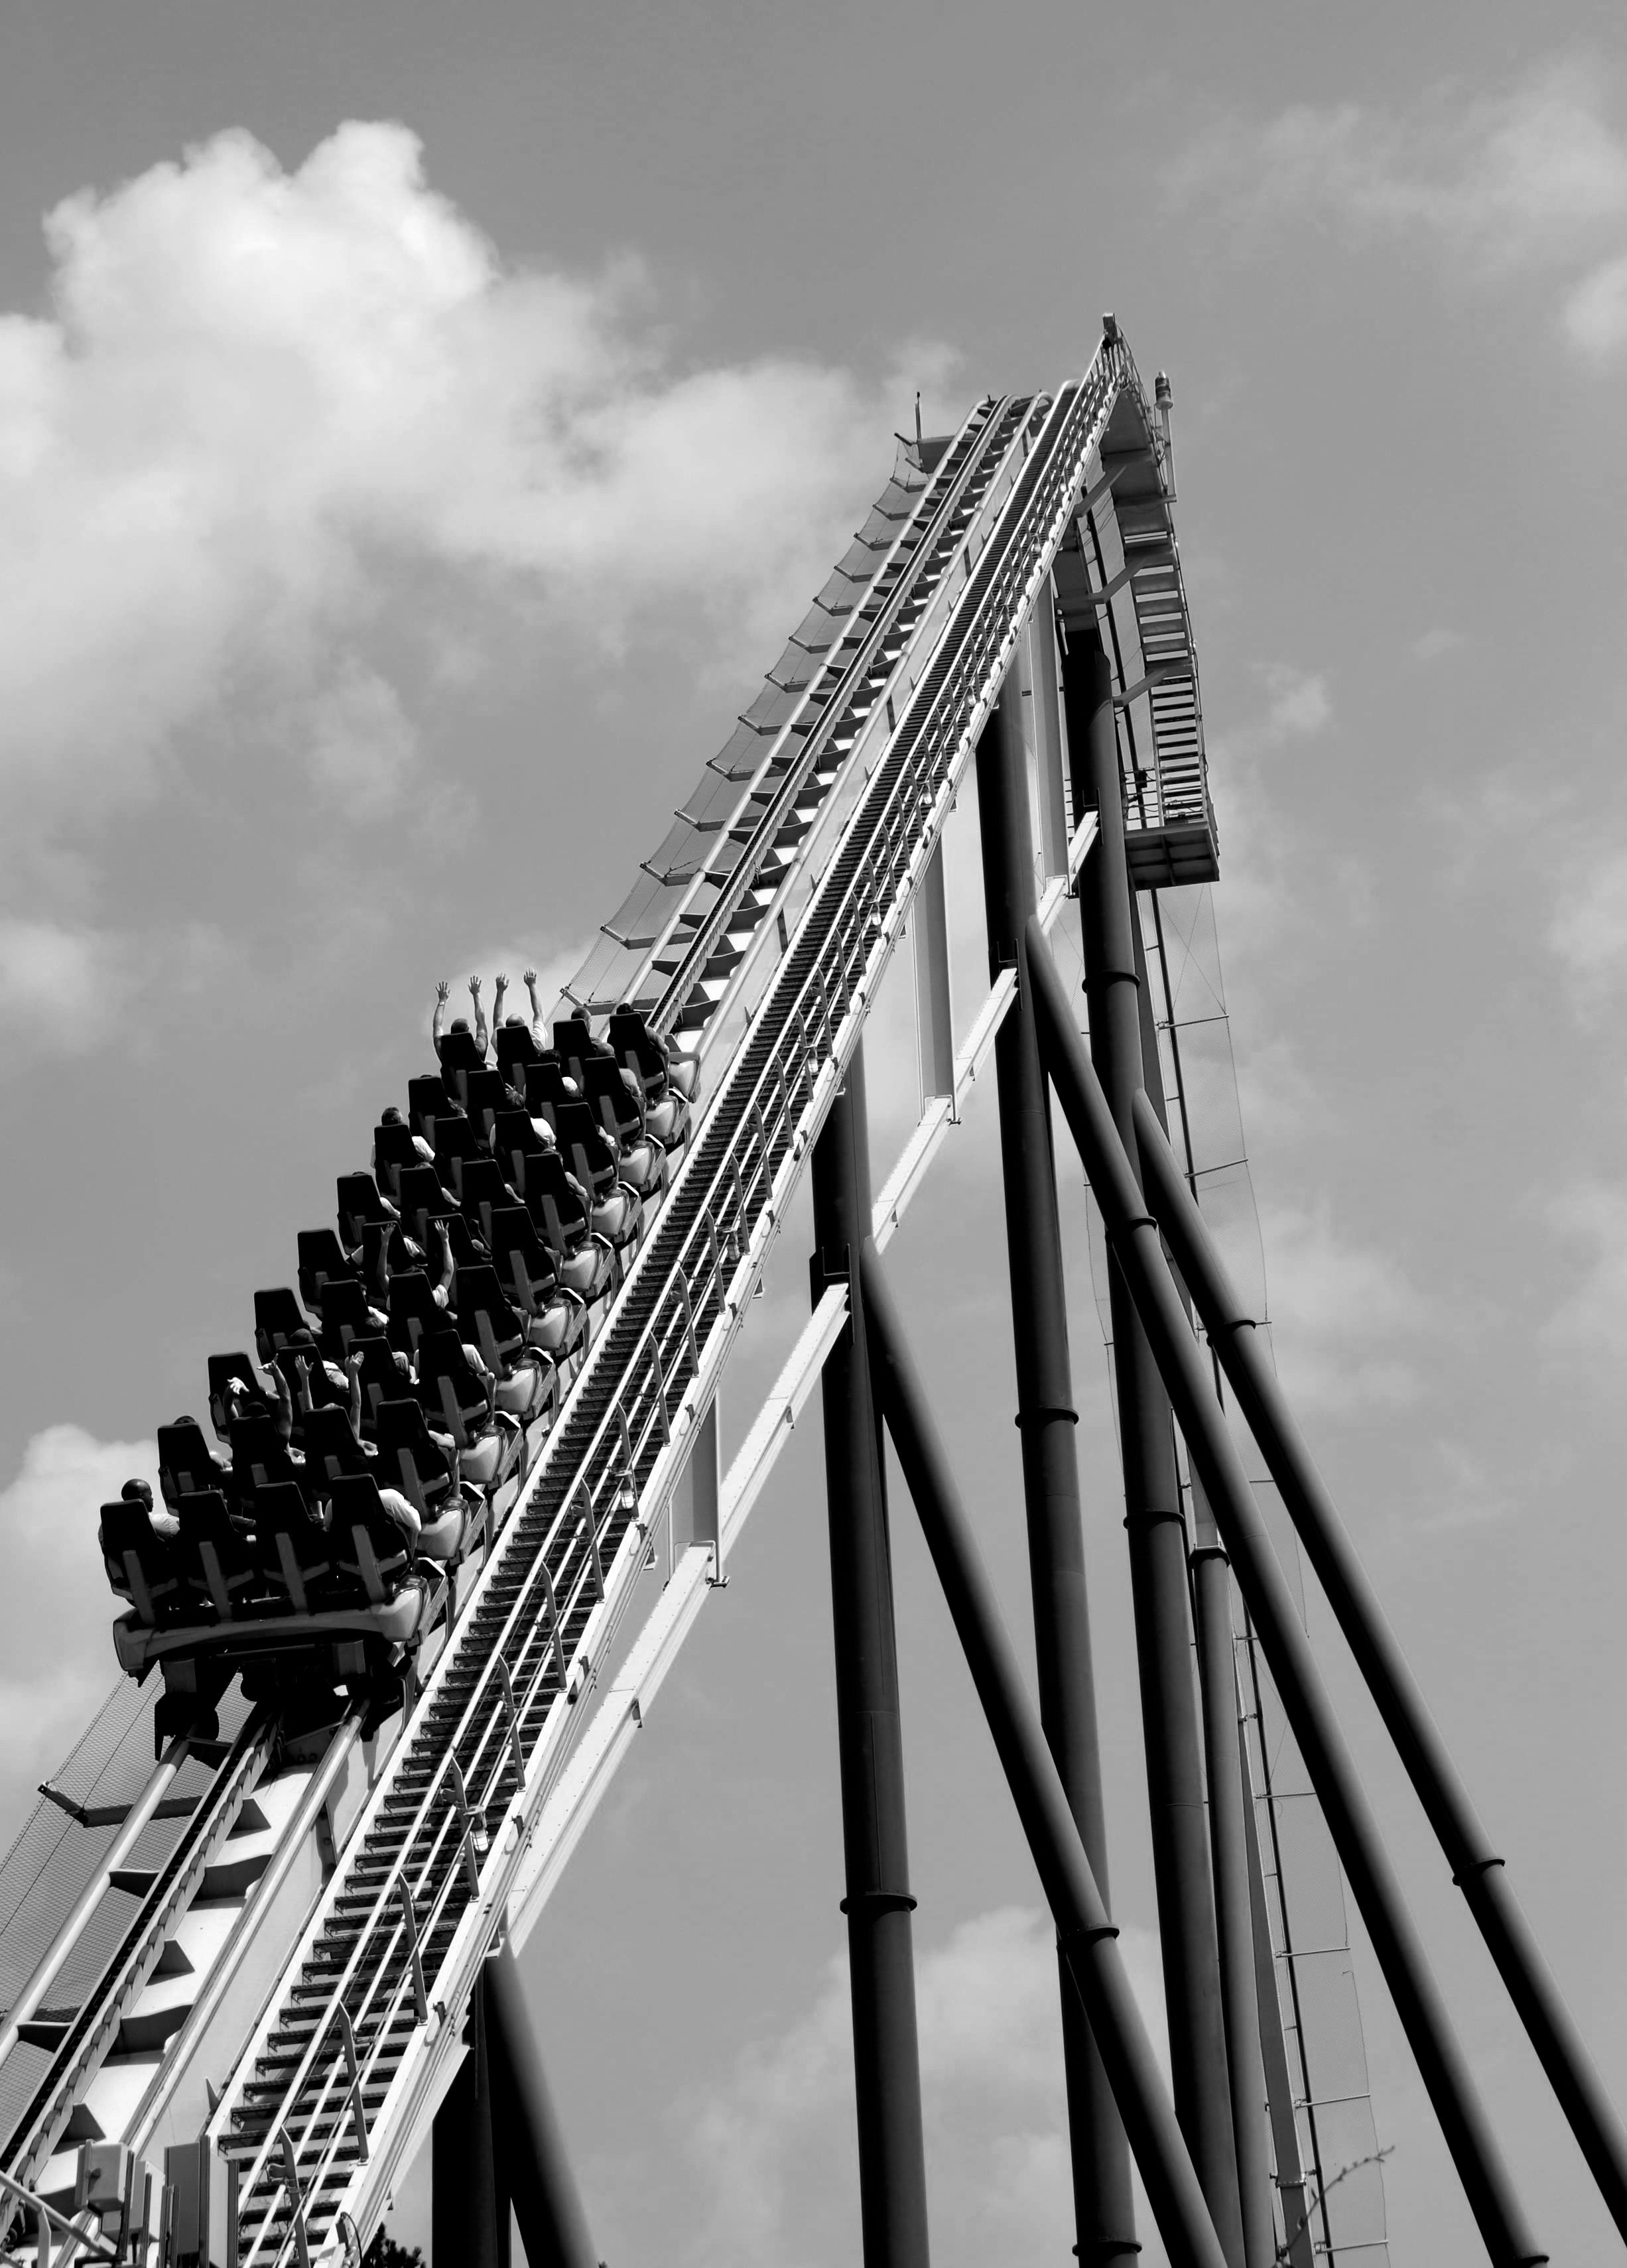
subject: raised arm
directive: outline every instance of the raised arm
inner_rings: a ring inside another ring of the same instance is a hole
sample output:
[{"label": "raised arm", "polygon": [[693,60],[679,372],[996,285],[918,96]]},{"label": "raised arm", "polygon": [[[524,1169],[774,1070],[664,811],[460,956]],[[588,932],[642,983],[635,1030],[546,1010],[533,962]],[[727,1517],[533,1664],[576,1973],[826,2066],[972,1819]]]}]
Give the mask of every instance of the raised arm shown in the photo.
[{"label": "raised arm", "polygon": [[468,980],[468,988],[473,1005],[475,1021],[475,1040],[478,1051],[484,1057],[488,1042],[488,1028],[483,1005],[480,998],[482,979],[475,974]]},{"label": "raised arm", "polygon": [[278,1437],[285,1443],[291,1441],[294,1413],[292,1399],[288,1382],[279,1364],[275,1359],[268,1366],[267,1373],[275,1406],[273,1415]]},{"label": "raised arm", "polygon": [[491,1029],[495,1045],[495,1036],[503,1026],[505,998],[510,983],[505,973],[498,972],[494,980],[494,996],[491,1018]]},{"label": "raised arm", "polygon": [[363,1402],[361,1374],[364,1359],[359,1351],[352,1351],[347,1357],[346,1365],[350,1390],[350,1415],[352,1429],[359,1440],[362,1428]]},{"label": "raised arm", "polygon": [[524,971],[524,981],[528,993],[531,1011],[531,1030],[534,1042],[540,1049],[546,1050],[548,1042],[541,1010],[537,993],[538,974],[534,968]]},{"label": "raised arm", "polygon": [[446,980],[440,980],[437,986],[437,997],[431,1020],[431,1040],[438,1059],[445,1010],[449,997],[450,986]]}]

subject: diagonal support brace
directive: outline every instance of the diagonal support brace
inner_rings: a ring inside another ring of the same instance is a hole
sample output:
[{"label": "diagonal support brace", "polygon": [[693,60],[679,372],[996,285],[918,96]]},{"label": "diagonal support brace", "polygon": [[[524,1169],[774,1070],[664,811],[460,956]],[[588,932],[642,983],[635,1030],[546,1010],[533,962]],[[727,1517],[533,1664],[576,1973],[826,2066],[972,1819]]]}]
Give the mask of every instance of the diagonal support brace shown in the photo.
[{"label": "diagonal support brace", "polygon": [[1174,2268],[1225,2268],[1225,2257],[1132,1992],[1120,1951],[1057,1771],[1027,1693],[944,1448],[932,1420],[873,1241],[866,1238],[859,1254],[858,1274],[875,1390],[905,1476],[1050,1907],[1069,1965]]},{"label": "diagonal support brace", "polygon": [[1166,1141],[1150,1101],[1143,1094],[1135,1100],[1135,1124],[1145,1193],[1233,1392],[1404,1766],[1619,2232],[1627,2237],[1627,2137],[1514,1896],[1506,1871],[1473,1806],[1263,1350],[1254,1317],[1247,1314]]},{"label": "diagonal support brace", "polygon": [[1151,1218],[1036,920],[1026,934],[1041,1051],[1101,1212],[1113,1258],[1129,1291],[1228,1551],[1292,1729],[1483,2241],[1497,2268],[1532,2268],[1548,2259],[1528,2226],[1358,1775],[1164,1256],[1156,1222]]}]

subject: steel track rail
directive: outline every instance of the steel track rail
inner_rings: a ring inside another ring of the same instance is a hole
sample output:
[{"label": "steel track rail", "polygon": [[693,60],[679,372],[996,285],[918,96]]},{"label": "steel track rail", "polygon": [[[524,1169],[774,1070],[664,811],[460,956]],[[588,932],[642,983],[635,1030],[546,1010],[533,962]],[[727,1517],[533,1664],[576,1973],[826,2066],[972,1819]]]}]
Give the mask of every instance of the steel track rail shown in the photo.
[{"label": "steel track rail", "polygon": [[125,2012],[141,1991],[165,1944],[264,1771],[275,1741],[276,1720],[261,1708],[251,1712],[173,1848],[158,1866],[96,1987],[77,2012],[8,2143],[5,2170],[17,2182],[30,2183],[53,2153],[86,2081],[100,2066]]},{"label": "steel track rail", "polygon": [[[1001,498],[988,540],[833,860],[807,908],[751,1034],[710,1108],[613,1319],[587,1368],[318,1914],[288,1971],[289,1992],[235,2078],[210,2132],[243,2163],[244,2268],[330,2226],[359,2150],[328,2037],[343,2005],[360,2053],[359,2097],[381,2125],[408,2111],[401,2073],[438,2037],[498,1912],[526,1832],[566,1755],[564,1682],[579,1674],[648,1529],[639,1510],[663,1471],[674,1473],[707,1354],[733,1334],[734,1288],[755,1269],[874,989],[869,964],[896,942],[892,923],[941,826],[955,753],[962,758],[1062,529],[1114,394],[1135,376],[1123,350],[1105,347],[1085,381],[1023,435],[1034,448]],[[490,1851],[479,1860],[470,1820],[523,1770]]]}]

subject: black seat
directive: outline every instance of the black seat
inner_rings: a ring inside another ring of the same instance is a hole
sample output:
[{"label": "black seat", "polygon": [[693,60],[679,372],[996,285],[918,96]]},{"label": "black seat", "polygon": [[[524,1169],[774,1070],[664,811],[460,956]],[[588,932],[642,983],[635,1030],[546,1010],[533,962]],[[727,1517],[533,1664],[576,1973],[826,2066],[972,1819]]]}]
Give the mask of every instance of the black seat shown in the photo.
[{"label": "black seat", "polygon": [[376,1414],[378,1451],[377,1476],[384,1484],[397,1487],[428,1524],[445,1504],[453,1486],[453,1469],[445,1451],[431,1436],[423,1406],[413,1398],[391,1398],[379,1403]]},{"label": "black seat", "polygon": [[320,1310],[320,1345],[327,1359],[342,1365],[353,1338],[370,1333],[375,1328],[369,1318],[369,1303],[364,1285],[357,1278],[353,1276],[328,1280]]},{"label": "black seat", "polygon": [[664,1094],[669,1083],[668,1060],[663,1045],[650,1030],[642,1012],[624,1006],[613,1012],[607,1024],[608,1046],[619,1063],[634,1072],[648,1097]]},{"label": "black seat", "polygon": [[437,1043],[442,1077],[449,1094],[461,1094],[461,1080],[467,1073],[483,1066],[484,1057],[471,1031],[447,1030]]},{"label": "black seat", "polygon": [[454,1286],[458,1322],[465,1339],[474,1339],[489,1367],[498,1376],[527,1344],[524,1320],[504,1295],[495,1270],[489,1265],[458,1270]]},{"label": "black seat", "polygon": [[557,1112],[563,1105],[580,1098],[573,1081],[568,1083],[566,1074],[556,1056],[550,1055],[526,1066],[525,1083],[526,1108],[531,1116],[542,1118],[557,1131]]},{"label": "black seat", "polygon": [[504,1023],[495,1034],[497,1064],[499,1069],[512,1073],[516,1066],[541,1060],[541,1053],[528,1026],[523,1024],[511,1025]]},{"label": "black seat", "polygon": [[437,1120],[435,1167],[444,1184],[456,1189],[455,1167],[473,1158],[489,1157],[490,1153],[483,1120],[461,1114],[455,1116],[444,1115]]},{"label": "black seat", "polygon": [[578,1015],[556,1020],[553,1029],[554,1048],[563,1065],[579,1085],[583,1083],[584,1065],[598,1057],[610,1059],[611,1051],[605,1044],[593,1037],[585,1017]]},{"label": "black seat", "polygon": [[321,1228],[298,1232],[298,1280],[299,1295],[308,1307],[320,1308],[323,1287],[328,1281],[350,1278],[356,1274],[355,1269],[334,1229]]},{"label": "black seat", "polygon": [[189,1603],[180,1555],[152,1528],[144,1505],[121,1498],[101,1506],[99,1543],[109,1580],[115,1592],[130,1602],[140,1621],[148,1627],[158,1627],[183,1619]]},{"label": "black seat", "polygon": [[424,1334],[445,1328],[446,1314],[435,1300],[429,1278],[422,1270],[404,1270],[391,1278],[389,1292],[389,1338],[393,1349],[412,1356]]},{"label": "black seat", "polygon": [[320,1494],[329,1481],[342,1475],[371,1472],[372,1465],[351,1425],[349,1410],[332,1407],[313,1411],[306,1425],[305,1450],[306,1463],[306,1485],[308,1493]]},{"label": "black seat", "polygon": [[422,1161],[412,1130],[404,1123],[379,1123],[373,1131],[373,1169],[380,1186],[387,1186],[392,1192],[398,1191],[401,1173]]},{"label": "black seat", "polygon": [[364,1440],[372,1437],[379,1403],[409,1391],[409,1383],[395,1362],[394,1352],[387,1334],[372,1333],[352,1339],[350,1353],[362,1359],[358,1375],[362,1401],[362,1432]]},{"label": "black seat", "polygon": [[563,1105],[559,1111],[556,1128],[560,1151],[580,1182],[596,1198],[608,1194],[616,1181],[616,1157],[612,1145],[587,1101],[578,1100]]},{"label": "black seat", "polygon": [[274,1598],[297,1614],[309,1614],[335,1604],[343,1587],[328,1533],[311,1512],[299,1489],[290,1484],[274,1484],[256,1494],[256,1552],[262,1577]]},{"label": "black seat", "polygon": [[613,1138],[620,1142],[636,1142],[644,1132],[644,1111],[627,1086],[621,1066],[607,1056],[588,1060],[583,1066],[583,1097]]},{"label": "black seat", "polygon": [[468,1116],[484,1131],[489,1133],[491,1119],[497,1111],[510,1107],[511,1098],[507,1081],[501,1071],[493,1068],[482,1067],[467,1073],[462,1085]]},{"label": "black seat", "polygon": [[574,1184],[569,1169],[557,1151],[529,1160],[525,1195],[526,1207],[550,1250],[561,1260],[576,1252],[588,1234],[591,1225],[587,1200],[580,1185]]},{"label": "black seat", "polygon": [[159,1425],[157,1437],[161,1491],[167,1506],[177,1511],[183,1498],[195,1493],[230,1491],[233,1484],[233,1468],[225,1466],[213,1455],[196,1421]]},{"label": "black seat", "polygon": [[268,1484],[281,1482],[299,1483],[299,1471],[271,1418],[247,1415],[232,1426],[233,1477],[246,1499]]},{"label": "black seat", "polygon": [[423,1163],[401,1173],[399,1193],[401,1217],[409,1231],[427,1251],[434,1250],[436,1245],[428,1230],[429,1222],[458,1211],[457,1202],[445,1188],[435,1167]]},{"label": "black seat", "polygon": [[253,1543],[231,1519],[224,1494],[212,1491],[184,1496],[176,1510],[180,1522],[181,1564],[194,1560],[187,1572],[195,1605],[210,1608],[220,1621],[233,1619],[239,1608],[248,1603],[263,1585]]},{"label": "black seat", "polygon": [[[490,1247],[489,1223],[493,1210],[513,1204],[516,1197],[497,1161],[489,1156],[461,1161],[458,1174],[463,1216],[473,1229],[476,1229],[488,1250]],[[457,1262],[460,1274],[466,1263]]]},{"label": "black seat", "polygon": [[411,1130],[433,1145],[435,1140],[434,1124],[450,1106],[451,1101],[444,1079],[438,1072],[414,1077],[409,1080],[409,1121]]},{"label": "black seat", "polygon": [[274,1415],[275,1403],[260,1385],[254,1359],[243,1353],[216,1353],[207,1357],[208,1395],[210,1418],[217,1437],[225,1441],[230,1438],[224,1398],[228,1381],[235,1378],[247,1388],[247,1406],[268,1416]]},{"label": "black seat", "polygon": [[444,1425],[460,1447],[466,1447],[472,1433],[484,1431],[492,1413],[482,1385],[468,1365],[458,1331],[448,1327],[443,1315],[439,1330],[423,1336],[418,1348],[417,1397],[427,1416],[438,1425]]},{"label": "black seat", "polygon": [[371,1475],[342,1476],[331,1484],[328,1539],[335,1573],[360,1592],[372,1605],[385,1605],[398,1591],[410,1572],[414,1551],[404,1531],[392,1520],[380,1499],[376,1480]]},{"label": "black seat", "polygon": [[517,1191],[524,1195],[525,1160],[529,1157],[548,1155],[550,1146],[537,1130],[533,1116],[524,1109],[512,1108],[497,1115],[493,1126],[492,1149],[498,1164]]},{"label": "black seat", "polygon": [[283,1286],[257,1290],[254,1295],[256,1345],[262,1361],[268,1364],[298,1335],[315,1336],[314,1326],[299,1304],[292,1287]]},{"label": "black seat", "polygon": [[365,1224],[393,1220],[395,1217],[394,1209],[382,1201],[372,1174],[357,1172],[339,1176],[336,1184],[339,1233],[345,1249],[353,1251],[362,1245]]}]

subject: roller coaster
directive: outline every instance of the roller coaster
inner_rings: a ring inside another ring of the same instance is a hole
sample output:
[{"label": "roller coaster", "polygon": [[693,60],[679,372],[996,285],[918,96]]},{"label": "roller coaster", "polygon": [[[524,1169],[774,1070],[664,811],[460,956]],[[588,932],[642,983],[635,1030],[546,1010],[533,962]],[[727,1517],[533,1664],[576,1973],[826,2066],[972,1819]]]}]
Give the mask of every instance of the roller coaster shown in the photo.
[{"label": "roller coaster", "polygon": [[[1183,2268],[1388,2260],[1343,1905],[1353,1895],[1491,2260],[1542,2261],[1335,1719],[1299,1602],[1304,1549],[1619,2231],[1627,2235],[1627,2143],[1277,1386],[1261,1314],[1233,1285],[1211,1224],[1181,972],[1220,865],[1174,504],[1168,386],[1146,390],[1112,317],[1086,372],[1051,393],[983,398],[951,436],[899,438],[893,470],[859,531],[569,987],[557,1016],[454,1021],[374,1134],[372,1172],[340,1178],[335,1226],[299,1234],[296,1284],[255,1294],[254,1349],[209,1358],[209,1415],[158,1429],[161,1505],[132,1490],[99,1513],[121,1679],[0,1867],[0,2212],[8,2259],[232,2268],[359,2261],[407,2165],[433,2147],[436,2260],[507,2261],[511,2209],[533,2268],[599,2260],[514,1976],[523,1947],[817,1388],[823,1408],[865,2268],[925,2268],[930,2256],[882,1435],[891,1438],[1056,1925],[1077,2256],[1097,2264],[1136,2256],[1131,2157],[1169,2258]],[[1019,1673],[887,1278],[887,1245],[991,1065],[998,1094],[1039,1695]],[[1129,1991],[1110,1911],[1054,1151],[1060,1123],[1084,1160],[1106,1265],[1173,2091]],[[816,1233],[809,1320],[727,1468],[719,1452],[718,1389],[805,1169]],[[900,949],[914,958],[921,1108],[902,1152],[872,1187],[862,1038]],[[975,779],[990,980],[969,1013],[952,1016],[942,835]],[[1058,975],[1064,949],[1083,949],[1084,1000]]]}]

